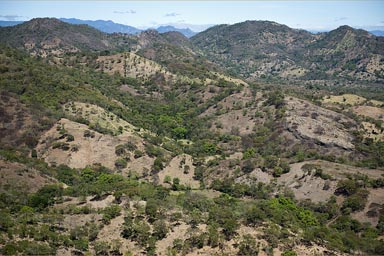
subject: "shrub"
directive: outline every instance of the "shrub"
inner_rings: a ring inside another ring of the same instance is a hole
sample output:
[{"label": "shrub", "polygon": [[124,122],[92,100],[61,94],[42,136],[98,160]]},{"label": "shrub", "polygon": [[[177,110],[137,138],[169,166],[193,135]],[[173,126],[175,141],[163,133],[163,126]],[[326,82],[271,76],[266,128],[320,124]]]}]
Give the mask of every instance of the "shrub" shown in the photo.
[{"label": "shrub", "polygon": [[69,150],[70,149],[70,145],[68,143],[62,142],[55,142],[52,144],[52,148],[55,149],[61,149],[65,151]]},{"label": "shrub", "polygon": [[158,220],[153,223],[153,234],[156,238],[156,239],[160,240],[166,237],[167,233],[168,233],[169,229],[167,225],[164,220]]},{"label": "shrub", "polygon": [[283,252],[282,255],[283,256],[297,256],[297,253],[295,251],[291,250],[287,250]]},{"label": "shrub", "polygon": [[242,165],[242,171],[245,173],[249,173],[253,171],[255,169],[256,165],[252,159],[248,159],[244,161]]},{"label": "shrub", "polygon": [[70,134],[68,134],[67,137],[66,141],[69,142],[74,141],[74,136]]},{"label": "shrub", "polygon": [[161,171],[164,167],[163,162],[164,161],[161,157],[157,157],[154,162],[153,166],[153,170],[156,172],[157,172]]},{"label": "shrub", "polygon": [[346,209],[349,208],[353,211],[356,211],[363,210],[366,204],[369,193],[367,190],[359,189],[356,193],[352,195],[345,199],[345,200],[343,203],[342,209]]},{"label": "shrub", "polygon": [[115,153],[117,156],[121,156],[121,155],[125,154],[125,149],[124,145],[117,145],[115,148]]},{"label": "shrub", "polygon": [[95,136],[95,132],[89,130],[85,130],[83,136],[86,137],[94,138]]},{"label": "shrub", "polygon": [[121,158],[120,158],[115,161],[115,165],[117,169],[123,169],[127,167],[127,161],[125,159]]},{"label": "shrub", "polygon": [[143,156],[143,152],[139,150],[135,150],[134,153],[134,157],[135,159],[139,158]]},{"label": "shrub", "polygon": [[247,234],[242,237],[242,238],[239,245],[239,250],[237,254],[238,255],[244,256],[253,255],[258,255],[258,253],[259,251],[254,238],[251,235]]}]

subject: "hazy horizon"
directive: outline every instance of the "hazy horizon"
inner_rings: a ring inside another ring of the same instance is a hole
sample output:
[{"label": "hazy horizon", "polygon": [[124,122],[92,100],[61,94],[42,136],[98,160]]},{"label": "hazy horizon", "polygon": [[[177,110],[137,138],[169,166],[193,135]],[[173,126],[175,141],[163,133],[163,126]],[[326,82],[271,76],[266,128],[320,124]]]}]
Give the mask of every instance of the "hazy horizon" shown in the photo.
[{"label": "hazy horizon", "polygon": [[274,21],[291,27],[317,31],[334,29],[342,25],[348,25],[355,28],[374,29],[384,29],[384,2],[380,1],[258,1],[182,1],[178,2],[172,1],[52,1],[0,1],[0,19],[11,21],[24,21],[39,17],[72,18],[87,20],[110,20],[114,22],[139,28],[151,28],[163,25],[172,25],[176,27],[188,27],[195,31],[202,30],[209,25],[222,24],[232,24],[248,20],[265,20]]}]

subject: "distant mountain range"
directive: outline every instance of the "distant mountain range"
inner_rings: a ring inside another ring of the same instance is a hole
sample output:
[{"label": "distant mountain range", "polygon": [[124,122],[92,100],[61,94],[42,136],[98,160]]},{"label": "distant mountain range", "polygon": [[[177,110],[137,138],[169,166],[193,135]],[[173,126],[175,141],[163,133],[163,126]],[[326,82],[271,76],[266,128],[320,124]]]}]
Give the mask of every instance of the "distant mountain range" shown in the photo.
[{"label": "distant mountain range", "polygon": [[[146,30],[139,29],[135,27],[127,25],[116,23],[110,20],[107,21],[103,20],[84,20],[72,18],[66,19],[68,18],[60,18],[61,21],[68,23],[77,25],[82,24],[88,25],[101,31],[107,33],[118,33],[133,34],[137,34]],[[187,37],[191,37],[197,34],[197,33],[188,28],[177,28],[173,26],[168,25],[166,26],[160,26],[157,28],[153,28],[160,33],[171,32],[173,31],[181,33]],[[22,23],[25,21],[0,21],[0,27],[4,27],[17,25]]]},{"label": "distant mountain range", "polygon": [[[144,31],[148,29],[140,29],[132,26],[116,23],[110,20],[107,21],[103,20],[94,20],[96,21],[88,20],[84,20],[73,18],[60,18],[60,20],[71,24],[85,24],[95,28],[103,32],[108,33],[116,33],[137,34]],[[178,28],[172,25],[162,25],[156,28],[149,28],[156,30],[160,33],[170,32],[172,31],[179,32],[189,38],[199,33],[194,31],[190,28]],[[4,21],[0,20],[0,27],[4,27],[17,25],[22,23],[26,21]],[[370,33],[376,36],[384,36],[384,30],[373,29],[375,30],[366,30]],[[306,30],[309,32],[316,34],[325,32],[329,32],[331,30]]]},{"label": "distant mountain range", "polygon": [[139,29],[132,26],[116,23],[110,20],[107,21],[103,20],[98,20],[94,21],[90,20],[84,20],[72,18],[69,19],[65,18],[60,18],[60,20],[71,24],[85,24],[95,28],[103,32],[108,33],[120,33],[133,34],[137,34],[143,31]]},{"label": "distant mountain range", "polygon": [[[359,79],[369,81],[382,81],[384,77],[384,37],[377,37],[364,30],[343,26],[329,32],[314,34],[304,30],[293,29],[285,25],[268,21],[248,21],[231,25],[218,25],[197,34],[190,38],[179,32],[171,31],[172,27],[159,27],[161,33],[155,30],[146,30],[136,35],[124,34],[110,34],[103,32],[88,25],[77,25],[50,18],[39,18],[15,26],[0,28],[0,42],[19,48],[26,48],[33,53],[41,55],[85,51],[136,50],[139,55],[165,65],[173,72],[183,70],[184,73],[192,67],[194,73],[205,72],[203,67],[214,66],[226,71],[235,76],[250,80],[257,79],[274,79],[327,80],[339,77]],[[202,57],[198,63],[191,64],[191,60],[198,56]]]},{"label": "distant mountain range", "polygon": [[173,27],[174,26],[161,26],[155,29],[156,30],[160,33],[170,32],[175,31],[173,32],[178,32],[189,38],[197,34],[197,33],[188,28],[181,29]]}]

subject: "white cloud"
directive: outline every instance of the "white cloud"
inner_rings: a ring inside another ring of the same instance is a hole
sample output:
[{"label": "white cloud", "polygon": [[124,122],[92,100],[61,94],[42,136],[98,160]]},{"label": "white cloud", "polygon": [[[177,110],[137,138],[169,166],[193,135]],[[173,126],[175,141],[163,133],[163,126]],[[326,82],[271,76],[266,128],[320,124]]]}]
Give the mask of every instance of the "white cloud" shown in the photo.
[{"label": "white cloud", "polygon": [[339,17],[335,19],[334,18],[334,22],[343,21],[349,19],[346,17]]},{"label": "white cloud", "polygon": [[0,18],[4,19],[8,21],[15,21],[19,19],[24,17],[25,16],[13,15],[0,15]]},{"label": "white cloud", "polygon": [[182,15],[181,14],[173,12],[174,13],[169,13],[165,14],[165,17],[174,17]]},{"label": "white cloud", "polygon": [[134,10],[129,10],[125,11],[114,11],[115,14],[136,14],[136,11]]}]

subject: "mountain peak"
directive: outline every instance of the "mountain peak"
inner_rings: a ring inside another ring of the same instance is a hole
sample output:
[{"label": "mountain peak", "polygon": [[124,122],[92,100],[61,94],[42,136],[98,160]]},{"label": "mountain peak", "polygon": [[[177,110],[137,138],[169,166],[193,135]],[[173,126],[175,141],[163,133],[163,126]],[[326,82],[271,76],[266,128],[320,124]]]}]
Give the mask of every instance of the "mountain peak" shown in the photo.
[{"label": "mountain peak", "polygon": [[164,26],[159,26],[156,30],[161,33],[172,32],[178,32],[189,38],[190,37],[194,36],[197,33],[188,28],[177,28],[173,26],[167,25],[162,25]]},{"label": "mountain peak", "polygon": [[39,28],[43,29],[43,28],[47,29],[51,29],[58,26],[66,24],[58,19],[54,18],[50,18],[46,17],[48,18],[35,18],[20,25],[26,24],[24,25],[32,29],[39,29]]},{"label": "mountain peak", "polygon": [[[16,47],[24,47],[26,43],[33,46],[42,46],[44,51],[48,52],[53,51],[70,51],[70,52],[82,50],[105,50],[110,48],[111,46],[104,41],[106,35],[100,31],[87,25],[75,25],[67,23],[55,18],[36,18],[15,26],[2,28],[0,30],[0,42],[5,42]],[[32,51],[36,47],[31,47]]]}]

